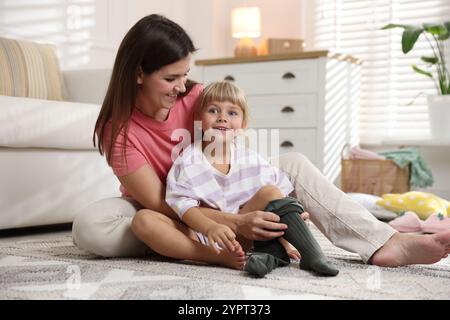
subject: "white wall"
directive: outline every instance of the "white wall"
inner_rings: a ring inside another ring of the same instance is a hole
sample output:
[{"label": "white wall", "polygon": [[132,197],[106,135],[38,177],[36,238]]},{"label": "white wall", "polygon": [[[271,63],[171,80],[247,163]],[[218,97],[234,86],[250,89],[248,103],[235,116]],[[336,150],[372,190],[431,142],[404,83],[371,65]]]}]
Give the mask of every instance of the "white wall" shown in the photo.
[{"label": "white wall", "polygon": [[128,26],[128,9],[125,1],[117,1],[99,0],[95,1],[49,0],[38,1],[28,0],[0,0],[0,32],[2,36],[42,42],[54,43],[57,47],[57,51],[63,68],[97,67],[102,68],[111,66],[115,53],[117,45]]},{"label": "white wall", "polygon": [[4,37],[16,38],[42,42],[55,43],[61,64],[64,69],[81,68],[111,68],[119,44],[128,29],[140,18],[151,13],[158,13],[163,14],[183,25],[185,17],[187,1],[181,0],[150,1],[140,0],[125,1],[111,0],[86,0],[82,1],[72,0],[0,0],[0,35]]},{"label": "white wall", "polygon": [[117,48],[126,31],[140,18],[151,13],[162,14],[175,21],[187,30],[199,50],[195,55],[195,59],[213,58],[231,56],[237,40],[231,37],[231,9],[241,6],[257,6],[261,8],[262,33],[260,38],[254,39],[256,43],[267,37],[290,37],[297,38],[303,36],[304,18],[309,16],[300,8],[309,0],[284,0],[280,1],[266,0],[245,1],[241,0],[131,0],[127,1],[109,0],[40,0],[0,0],[0,36],[25,39],[56,44],[63,69],[86,68],[108,68],[112,66]]}]

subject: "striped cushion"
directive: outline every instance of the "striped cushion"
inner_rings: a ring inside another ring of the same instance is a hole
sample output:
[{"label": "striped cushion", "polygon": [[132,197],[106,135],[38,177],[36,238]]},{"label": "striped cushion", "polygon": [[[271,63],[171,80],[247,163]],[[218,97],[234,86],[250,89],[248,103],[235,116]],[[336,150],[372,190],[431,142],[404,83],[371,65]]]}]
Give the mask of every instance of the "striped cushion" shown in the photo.
[{"label": "striped cushion", "polygon": [[0,95],[34,98],[52,100],[63,100],[64,96],[64,90],[63,81],[60,69],[53,45],[45,44],[40,44],[27,41],[19,41],[11,39],[0,38]]}]

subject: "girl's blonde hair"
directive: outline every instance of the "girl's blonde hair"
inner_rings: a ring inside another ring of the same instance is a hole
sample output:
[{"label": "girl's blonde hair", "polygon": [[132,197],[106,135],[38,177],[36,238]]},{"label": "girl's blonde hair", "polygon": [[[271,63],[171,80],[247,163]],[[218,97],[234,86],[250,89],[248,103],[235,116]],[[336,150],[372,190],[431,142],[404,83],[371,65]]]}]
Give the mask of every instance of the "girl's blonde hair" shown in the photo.
[{"label": "girl's blonde hair", "polygon": [[218,81],[210,84],[205,87],[202,92],[197,99],[195,109],[195,119],[199,119],[202,112],[210,103],[215,102],[222,102],[227,101],[241,108],[243,112],[243,127],[245,127],[248,123],[249,114],[247,101],[243,90],[233,83],[229,81]]}]

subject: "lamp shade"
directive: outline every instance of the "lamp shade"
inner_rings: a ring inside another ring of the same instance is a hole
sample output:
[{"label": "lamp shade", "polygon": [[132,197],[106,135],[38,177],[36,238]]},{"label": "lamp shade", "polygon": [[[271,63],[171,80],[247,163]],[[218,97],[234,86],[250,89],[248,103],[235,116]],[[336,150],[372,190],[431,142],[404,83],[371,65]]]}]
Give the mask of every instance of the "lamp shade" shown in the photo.
[{"label": "lamp shade", "polygon": [[245,38],[243,37],[255,38],[260,36],[260,9],[256,7],[243,7],[241,8],[236,8],[232,10],[232,36],[235,38]]}]

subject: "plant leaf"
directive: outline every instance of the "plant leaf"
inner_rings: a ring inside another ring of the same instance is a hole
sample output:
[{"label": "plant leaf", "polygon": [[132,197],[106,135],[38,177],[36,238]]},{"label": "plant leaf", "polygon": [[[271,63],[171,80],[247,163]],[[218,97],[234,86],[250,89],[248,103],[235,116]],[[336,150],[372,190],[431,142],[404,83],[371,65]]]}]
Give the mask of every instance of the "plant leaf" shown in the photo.
[{"label": "plant leaf", "polygon": [[427,63],[429,63],[433,65],[437,63],[439,61],[437,57],[436,56],[430,57],[423,56],[422,55],[421,60]]},{"label": "plant leaf", "polygon": [[412,105],[416,99],[420,96],[425,94],[426,93],[422,91],[418,93],[407,105],[408,106]]},{"label": "plant leaf", "polygon": [[442,24],[430,24],[424,23],[423,25],[423,29],[428,32],[434,35],[441,36],[449,35],[446,27]]},{"label": "plant leaf", "polygon": [[447,31],[450,35],[450,21],[448,22],[446,22],[443,24],[447,30]]},{"label": "plant leaf", "polygon": [[439,81],[440,91],[441,89],[441,94],[444,95],[446,94],[446,89],[447,89],[443,81]]},{"label": "plant leaf", "polygon": [[408,25],[394,24],[389,24],[385,25],[385,26],[381,28],[381,30],[385,30],[395,28],[404,28],[404,29],[408,27]]},{"label": "plant leaf", "polygon": [[428,77],[433,78],[432,74],[429,72],[423,70],[419,68],[415,65],[412,65],[413,70],[418,73],[424,75]]},{"label": "plant leaf", "polygon": [[439,40],[448,40],[446,39],[450,38],[450,21],[446,21],[448,22],[444,22],[444,26],[446,30],[447,28],[447,35],[439,36]]},{"label": "plant leaf", "polygon": [[425,30],[418,26],[408,26],[404,31],[402,37],[402,50],[405,54],[412,50],[420,34]]}]

